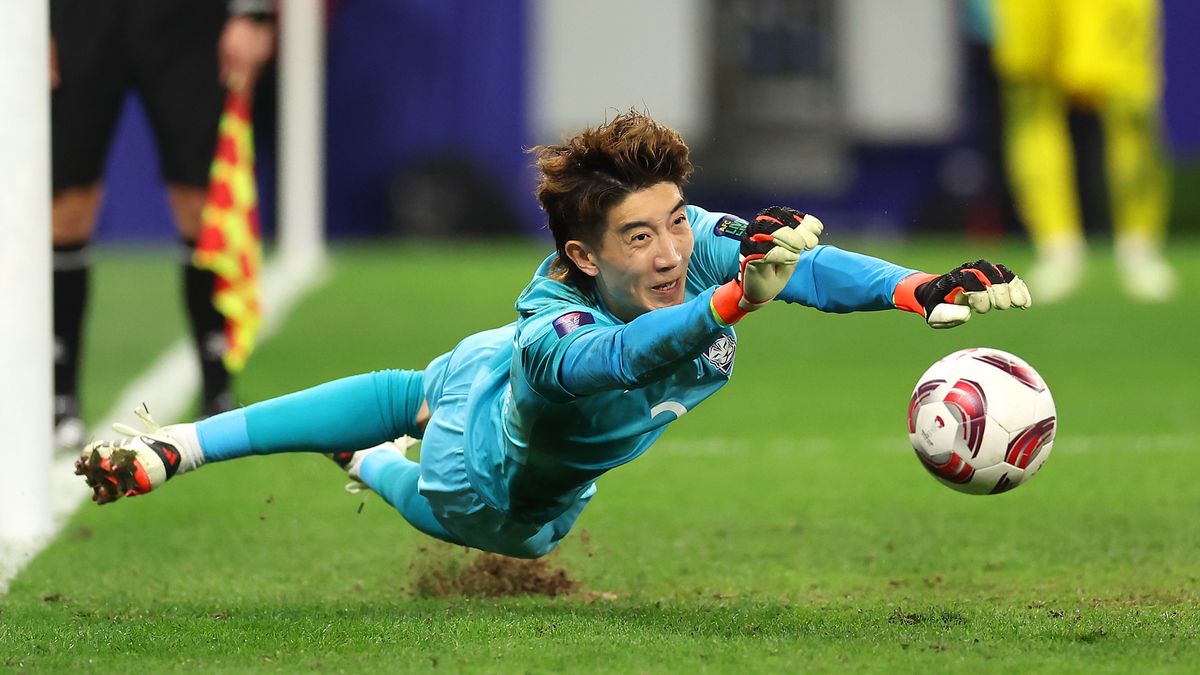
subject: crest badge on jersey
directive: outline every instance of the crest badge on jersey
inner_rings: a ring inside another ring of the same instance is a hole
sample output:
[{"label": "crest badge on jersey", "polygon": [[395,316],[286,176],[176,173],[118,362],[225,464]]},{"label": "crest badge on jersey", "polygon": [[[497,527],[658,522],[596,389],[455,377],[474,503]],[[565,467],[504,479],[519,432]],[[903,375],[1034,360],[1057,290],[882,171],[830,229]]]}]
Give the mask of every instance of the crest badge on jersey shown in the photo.
[{"label": "crest badge on jersey", "polygon": [[735,216],[727,215],[718,221],[714,227],[714,232],[716,235],[734,239],[740,242],[744,238],[748,225],[747,221]]},{"label": "crest badge on jersey", "polygon": [[703,356],[707,360],[715,367],[728,376],[732,369],[735,357],[736,349],[736,341],[734,337],[728,334],[723,334],[704,352]]},{"label": "crest badge on jersey", "polygon": [[584,325],[594,324],[595,320],[592,314],[584,311],[578,311],[565,314],[554,320],[553,325],[558,336],[563,337]]}]

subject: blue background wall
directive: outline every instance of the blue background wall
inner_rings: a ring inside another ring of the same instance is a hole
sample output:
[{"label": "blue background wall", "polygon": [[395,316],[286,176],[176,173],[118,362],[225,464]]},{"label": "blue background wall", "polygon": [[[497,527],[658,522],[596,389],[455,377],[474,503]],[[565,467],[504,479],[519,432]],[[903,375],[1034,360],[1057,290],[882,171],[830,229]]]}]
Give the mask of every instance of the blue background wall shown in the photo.
[{"label": "blue background wall", "polygon": [[[546,139],[529,139],[527,38],[529,9],[525,0],[343,0],[332,5],[329,19],[327,141],[327,220],[330,236],[363,236],[385,233],[389,219],[388,188],[397,172],[438,156],[466,157],[500,188],[506,200],[531,232],[540,230],[542,220],[530,195],[533,180],[523,148]],[[169,240],[175,236],[157,174],[157,157],[140,104],[130,95],[109,159],[107,193],[97,235],[100,240]],[[856,155],[859,171],[853,204],[836,202],[816,205],[853,215],[853,221],[889,220],[905,225],[913,216],[895,211],[910,209],[927,187],[943,147],[877,148],[864,147]],[[1190,0],[1164,0],[1166,81],[1164,111],[1170,144],[1178,159],[1200,162],[1200,72],[1190,40],[1200,26],[1200,4]],[[274,228],[274,85],[269,79],[260,90],[256,114],[264,228],[269,234]],[[723,208],[732,208],[742,196],[733,189],[719,191]]]}]

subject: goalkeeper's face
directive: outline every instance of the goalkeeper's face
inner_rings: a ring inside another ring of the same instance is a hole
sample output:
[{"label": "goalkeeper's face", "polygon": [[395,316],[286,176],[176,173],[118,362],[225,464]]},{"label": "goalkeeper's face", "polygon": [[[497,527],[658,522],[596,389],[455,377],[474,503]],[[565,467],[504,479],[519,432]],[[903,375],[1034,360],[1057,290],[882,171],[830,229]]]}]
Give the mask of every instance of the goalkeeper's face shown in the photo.
[{"label": "goalkeeper's face", "polygon": [[591,246],[578,241],[569,242],[566,250],[582,271],[595,279],[597,289],[611,312],[625,322],[654,309],[681,304],[685,298],[686,274],[694,243],[692,230],[685,211],[685,203],[678,185],[670,182],[663,182],[630,194],[610,209],[598,245]]}]

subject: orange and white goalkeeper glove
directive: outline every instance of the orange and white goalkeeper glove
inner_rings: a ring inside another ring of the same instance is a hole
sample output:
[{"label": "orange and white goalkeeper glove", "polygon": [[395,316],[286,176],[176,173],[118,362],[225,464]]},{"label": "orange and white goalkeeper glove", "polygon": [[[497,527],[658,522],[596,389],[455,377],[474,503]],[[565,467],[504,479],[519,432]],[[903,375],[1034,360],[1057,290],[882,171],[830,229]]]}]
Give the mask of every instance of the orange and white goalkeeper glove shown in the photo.
[{"label": "orange and white goalkeeper glove", "polygon": [[1024,282],[1005,266],[981,260],[965,263],[943,275],[919,273],[910,275],[898,284],[892,298],[897,308],[923,315],[932,328],[953,328],[969,320],[973,312],[982,314],[994,309],[1003,310],[1013,307],[1025,309],[1032,305],[1030,293]]},{"label": "orange and white goalkeeper glove", "polygon": [[772,300],[783,290],[793,273],[801,252],[815,247],[824,225],[815,216],[807,215],[786,207],[773,206],[759,212],[753,221],[748,224],[741,243],[739,272],[737,278],[718,288],[713,294],[711,304],[714,318],[723,325],[731,325],[750,312],[760,308]]}]

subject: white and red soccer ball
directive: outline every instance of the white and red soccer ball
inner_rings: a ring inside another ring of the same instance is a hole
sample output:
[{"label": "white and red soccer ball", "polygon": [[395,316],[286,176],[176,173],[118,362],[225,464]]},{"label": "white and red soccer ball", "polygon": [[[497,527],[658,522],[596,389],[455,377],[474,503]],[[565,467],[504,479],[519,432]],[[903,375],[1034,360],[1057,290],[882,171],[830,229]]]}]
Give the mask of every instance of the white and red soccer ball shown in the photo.
[{"label": "white and red soccer ball", "polygon": [[921,377],[913,391],[908,410],[908,429],[912,445],[923,466],[940,482],[958,491],[974,494],[994,494],[1012,490],[1038,471],[1052,450],[1057,425],[1055,403],[1042,377],[1023,360],[1009,353],[989,348],[975,348],[955,352],[934,363]]}]

